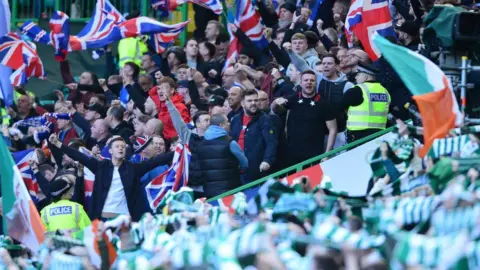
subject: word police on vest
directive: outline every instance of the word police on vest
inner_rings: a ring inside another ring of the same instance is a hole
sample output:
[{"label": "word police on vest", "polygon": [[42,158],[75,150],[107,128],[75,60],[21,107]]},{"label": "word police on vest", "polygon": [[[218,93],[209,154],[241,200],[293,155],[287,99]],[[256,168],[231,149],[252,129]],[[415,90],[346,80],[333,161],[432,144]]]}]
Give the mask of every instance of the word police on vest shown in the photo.
[{"label": "word police on vest", "polygon": [[370,94],[370,101],[375,102],[388,102],[388,98],[387,94]]},{"label": "word police on vest", "polygon": [[57,207],[50,209],[50,216],[60,215],[71,214],[72,214],[72,207],[70,206],[63,206],[61,207]]}]

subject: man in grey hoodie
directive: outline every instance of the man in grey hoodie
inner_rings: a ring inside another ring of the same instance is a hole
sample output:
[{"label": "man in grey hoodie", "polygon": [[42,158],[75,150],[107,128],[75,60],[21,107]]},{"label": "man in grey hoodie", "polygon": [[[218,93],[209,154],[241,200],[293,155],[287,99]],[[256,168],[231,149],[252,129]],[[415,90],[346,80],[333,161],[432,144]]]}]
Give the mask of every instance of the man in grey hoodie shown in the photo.
[{"label": "man in grey hoodie", "polygon": [[[316,63],[320,61],[317,52],[312,48],[309,49],[307,37],[301,33],[295,33],[291,39],[292,43],[285,43],[284,46],[285,49],[287,52],[292,51],[296,53],[300,58],[306,62],[309,68],[313,70],[315,67]],[[292,66],[293,65],[297,66],[293,63],[293,59],[287,68],[287,72],[286,75],[289,76],[291,72]],[[285,48],[285,44],[288,44],[289,48]],[[297,68],[300,72],[304,71]]]},{"label": "man in grey hoodie", "polygon": [[[340,62],[334,54],[328,54],[323,57],[322,62],[322,73],[316,71],[301,57],[293,51],[288,49],[289,45],[284,46],[290,57],[292,64],[301,72],[308,70],[315,71],[317,84],[316,91],[324,99],[334,106],[337,107],[343,96],[346,91],[354,86],[351,82],[348,81],[346,75],[338,71],[338,66]],[[346,112],[340,111],[337,116],[337,122],[338,132],[334,146],[336,148],[343,146],[346,142],[346,137],[344,132],[346,128]]]}]

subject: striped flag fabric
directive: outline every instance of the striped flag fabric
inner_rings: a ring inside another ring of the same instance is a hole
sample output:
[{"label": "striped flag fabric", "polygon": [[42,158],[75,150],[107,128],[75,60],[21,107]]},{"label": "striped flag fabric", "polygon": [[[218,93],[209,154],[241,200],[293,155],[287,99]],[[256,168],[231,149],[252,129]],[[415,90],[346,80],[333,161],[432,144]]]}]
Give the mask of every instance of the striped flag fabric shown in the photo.
[{"label": "striped flag fabric", "polygon": [[[90,260],[94,266],[98,269],[101,267],[102,261],[100,254],[100,251],[98,245],[98,241],[99,239],[97,235],[98,230],[98,226],[99,220],[94,220],[90,226],[86,227],[83,231],[83,240],[85,245],[87,249]],[[109,256],[109,265],[112,266],[117,257],[117,254],[112,244],[104,232],[102,236],[106,244]]]},{"label": "striped flag fabric", "polygon": [[189,166],[191,155],[190,149],[187,144],[177,144],[175,151],[173,160],[171,165],[169,169],[154,179],[145,187],[147,196],[151,209],[155,211],[166,194],[170,190],[174,192],[178,191],[182,186],[187,186],[188,182],[189,170]]},{"label": "striped flag fabric", "polygon": [[35,253],[39,250],[44,238],[45,230],[39,214],[23,181],[22,176],[13,159],[4,140],[0,140],[0,154],[3,158],[0,164],[0,172],[2,196],[2,207],[3,229],[5,234],[20,242],[30,249]]},{"label": "striped flag fabric", "polygon": [[199,5],[214,12],[214,13],[218,15],[222,14],[223,10],[223,6],[219,0],[175,0],[171,1],[165,0],[152,0],[151,5],[155,10],[159,10],[164,12],[162,16],[167,17],[170,11],[174,11],[177,7],[183,4],[188,2]]},{"label": "striped flag fabric", "polygon": [[50,34],[51,36],[50,40],[51,40],[55,49],[55,60],[60,61],[64,61],[67,55],[69,44],[70,35],[69,26],[69,16],[63,12],[59,11],[55,11],[52,16],[49,22],[49,26],[51,30]]},{"label": "striped flag fabric", "polygon": [[[227,21],[236,25],[240,30],[246,34],[259,49],[263,49],[269,44],[263,35],[263,31],[264,27],[259,13],[252,4],[252,0],[235,0],[233,4],[230,4],[227,14]],[[236,36],[229,30],[230,37],[230,44],[224,68],[225,69],[237,59],[242,47],[240,42]]]},{"label": "striped flag fabric", "polygon": [[31,21],[26,21],[24,24],[19,27],[19,31],[20,30],[22,35],[26,35],[30,40],[44,44],[51,44],[51,38],[50,34],[41,28],[35,23]]},{"label": "striped flag fabric", "polygon": [[0,64],[11,68],[15,70],[10,77],[12,85],[17,86],[25,84],[29,78],[33,76],[42,79],[46,77],[42,62],[37,53],[34,44],[23,40],[15,33],[10,33],[0,38]]},{"label": "striped flag fabric", "polygon": [[[108,0],[98,0],[95,11],[90,21],[80,33],[76,36],[69,36],[68,47],[68,51],[74,51],[90,49],[100,49],[112,43],[128,37],[135,37],[145,35],[149,35],[151,40],[151,45],[158,53],[162,52],[177,39],[179,34],[184,30],[189,21],[171,25],[164,24],[148,17],[140,17],[128,20],[123,17]],[[33,40],[52,45],[56,44],[52,36],[32,22],[30,21],[20,26],[21,31]],[[68,28],[68,24],[66,23],[61,26]],[[51,24],[52,32],[54,31]]]},{"label": "striped flag fabric", "polygon": [[[87,209],[90,204],[90,200],[93,192],[93,188],[95,179],[95,174],[86,167],[83,167],[84,177],[84,193],[85,202],[84,207],[86,211],[88,211]],[[91,158],[93,157],[92,153],[87,149],[84,147],[80,147],[79,150],[81,153]]]},{"label": "striped flag fabric", "polygon": [[148,40],[149,44],[153,49],[154,47],[155,52],[159,54],[163,53],[169,46],[173,44],[180,34],[184,31],[190,20],[187,21],[182,23],[180,23],[173,25],[164,25],[169,28],[169,30],[165,32],[155,33],[150,35],[150,39]]},{"label": "striped flag fabric", "polygon": [[463,118],[452,89],[451,83],[441,69],[431,61],[425,57],[404,47],[393,44],[381,36],[377,34],[373,38],[373,42],[382,53],[385,59],[390,63],[412,94],[419,108],[421,114],[424,131],[424,145],[419,151],[420,157],[425,157],[435,139],[445,137],[449,133],[451,129],[462,124]]},{"label": "striped flag fabric", "polygon": [[12,155],[18,169],[19,170],[26,187],[33,201],[36,202],[38,201],[39,186],[35,178],[35,176],[29,165],[29,161],[36,158],[35,150],[31,148],[30,150],[26,150],[18,152],[13,152]]},{"label": "striped flag fabric", "polygon": [[360,40],[366,52],[373,61],[376,61],[381,55],[380,51],[376,47],[372,40],[374,34],[377,33],[382,36],[387,36],[396,37],[389,8],[389,0],[355,0],[351,5],[345,23],[345,28],[347,35],[347,41],[352,33]]}]

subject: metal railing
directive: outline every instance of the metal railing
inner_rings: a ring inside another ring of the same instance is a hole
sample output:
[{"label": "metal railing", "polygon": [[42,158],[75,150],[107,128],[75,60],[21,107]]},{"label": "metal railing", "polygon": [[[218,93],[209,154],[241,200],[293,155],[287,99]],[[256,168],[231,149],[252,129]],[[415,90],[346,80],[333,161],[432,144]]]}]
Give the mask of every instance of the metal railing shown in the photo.
[{"label": "metal railing", "polygon": [[[40,19],[49,19],[53,11],[58,10],[65,12],[70,18],[70,22],[86,22],[90,19],[96,4],[96,0],[9,0],[11,11],[11,25],[14,30],[18,25],[30,20],[36,22]],[[140,11],[141,15],[155,18],[160,20],[156,13],[151,7],[151,0],[109,0],[122,14],[129,13],[133,11]],[[189,8],[187,4],[183,4],[177,11],[172,12],[169,18],[165,19],[161,19],[161,21],[170,24],[186,21],[189,17]],[[179,40],[182,47],[187,38],[187,32],[191,31],[195,28],[193,19],[186,30],[181,35]]]},{"label": "metal railing", "polygon": [[319,164],[321,160],[327,157],[331,157],[343,151],[349,150],[383,135],[393,131],[394,126],[375,133],[351,143],[335,149],[331,151],[310,159],[277,172],[239,187],[209,199],[206,201],[209,202],[214,201],[231,195],[258,185],[272,178],[276,179],[280,178],[302,171],[307,168],[315,165]]}]

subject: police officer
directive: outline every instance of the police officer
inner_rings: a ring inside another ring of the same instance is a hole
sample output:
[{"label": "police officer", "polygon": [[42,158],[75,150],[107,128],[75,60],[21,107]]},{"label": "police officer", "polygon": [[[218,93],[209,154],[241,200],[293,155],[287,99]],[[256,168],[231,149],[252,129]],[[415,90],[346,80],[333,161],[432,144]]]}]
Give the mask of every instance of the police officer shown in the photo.
[{"label": "police officer", "polygon": [[79,232],[91,224],[91,222],[88,216],[80,204],[70,201],[75,180],[75,176],[71,174],[66,174],[58,177],[51,183],[51,191],[52,203],[44,208],[41,212],[42,220],[48,233],[54,233],[59,230],[64,231],[68,231],[72,233],[73,237],[77,237]]},{"label": "police officer", "polygon": [[[137,65],[141,67],[142,57],[144,53],[148,52],[148,47],[146,44],[146,37],[143,36],[139,37],[133,37],[121,39],[118,45],[118,57],[119,59],[118,64],[120,69],[128,62],[133,62]],[[136,18],[140,16],[140,11],[134,11],[125,17],[128,20]]]},{"label": "police officer", "polygon": [[346,91],[341,100],[339,109],[348,111],[347,128],[347,142],[349,143],[367,136],[385,128],[386,126],[391,98],[387,90],[380,83],[375,81],[375,76],[378,70],[370,64],[359,63],[355,78],[357,84],[353,87]]}]

